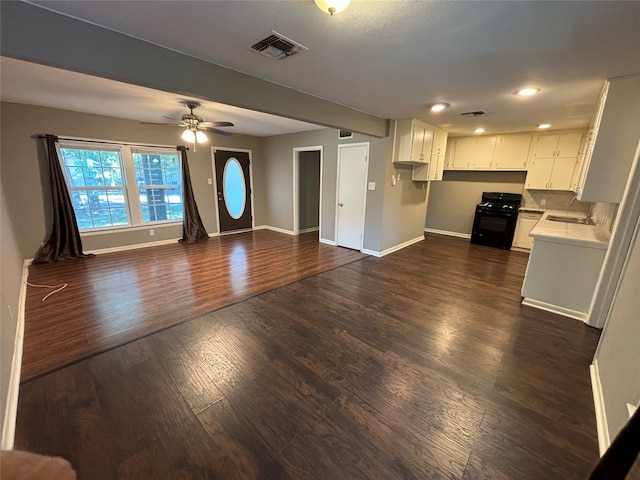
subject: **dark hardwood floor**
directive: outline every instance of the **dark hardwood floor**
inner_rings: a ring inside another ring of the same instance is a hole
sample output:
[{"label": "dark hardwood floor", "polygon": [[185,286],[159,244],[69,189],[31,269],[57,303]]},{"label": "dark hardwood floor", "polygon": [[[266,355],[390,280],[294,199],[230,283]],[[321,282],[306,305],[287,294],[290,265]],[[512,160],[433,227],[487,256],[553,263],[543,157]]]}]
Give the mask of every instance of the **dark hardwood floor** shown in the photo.
[{"label": "dark hardwood floor", "polygon": [[68,287],[44,301],[40,301],[49,290],[29,287],[27,291],[24,351],[21,380],[25,381],[91,355],[122,344],[196,316],[274,288],[364,257],[360,252],[319,244],[317,231],[295,237],[263,230],[212,238],[200,244],[175,244],[100,255],[95,257],[52,264],[30,265],[28,283],[44,285],[68,283]]},{"label": "dark hardwood floor", "polygon": [[[70,459],[81,479],[484,479],[498,480],[583,479],[598,458],[595,418],[588,370],[600,333],[577,321],[520,305],[520,289],[528,257],[524,254],[471,245],[464,240],[427,234],[426,240],[380,259],[370,257],[328,270],[168,328],[21,384],[15,447]],[[183,263],[174,265],[175,276],[189,277]],[[125,290],[122,300],[138,295],[135,290]]]}]

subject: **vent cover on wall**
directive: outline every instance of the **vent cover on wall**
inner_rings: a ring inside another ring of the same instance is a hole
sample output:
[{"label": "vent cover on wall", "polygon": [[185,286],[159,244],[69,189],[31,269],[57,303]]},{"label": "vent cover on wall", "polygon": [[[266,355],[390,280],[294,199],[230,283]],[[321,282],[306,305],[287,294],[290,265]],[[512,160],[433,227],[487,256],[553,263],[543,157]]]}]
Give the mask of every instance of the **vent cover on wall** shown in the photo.
[{"label": "vent cover on wall", "polygon": [[308,49],[308,48],[272,30],[272,34],[251,46],[251,49],[255,50],[263,55],[273,59],[283,59],[297,54]]},{"label": "vent cover on wall", "polygon": [[466,116],[475,117],[482,116],[486,116],[488,115],[486,111],[483,111],[479,110],[477,111],[473,111],[460,113],[461,116]]}]

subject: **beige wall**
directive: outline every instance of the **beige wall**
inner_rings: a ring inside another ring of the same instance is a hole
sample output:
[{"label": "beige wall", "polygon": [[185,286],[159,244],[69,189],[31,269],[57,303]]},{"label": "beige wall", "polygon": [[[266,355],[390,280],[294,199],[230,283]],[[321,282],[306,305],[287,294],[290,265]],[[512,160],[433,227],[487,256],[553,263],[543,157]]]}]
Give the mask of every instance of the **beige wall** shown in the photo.
[{"label": "beige wall", "polygon": [[471,234],[475,210],[475,206],[480,202],[483,192],[490,192],[523,193],[526,172],[493,172],[445,171],[442,182],[432,182],[431,187],[425,226],[427,228],[465,234]]},{"label": "beige wall", "polygon": [[[56,109],[3,102],[0,107],[2,115],[1,132],[2,173],[6,190],[6,201],[14,219],[14,226],[21,256],[25,258],[32,258],[40,243],[44,241],[49,228],[50,202],[48,183],[48,168],[42,140],[34,139],[34,134],[51,133],[62,137],[67,136],[100,139],[115,141],[164,145],[178,145],[180,129],[156,125],[142,125],[134,121]],[[194,193],[205,227],[209,233],[215,233],[217,212],[213,185],[208,185],[208,178],[213,178],[213,167],[211,157],[211,147],[207,145],[188,150],[188,158]],[[83,234],[83,245],[86,251],[177,238],[183,236],[181,224],[162,227],[154,226],[155,236],[150,237],[148,229],[120,231],[90,235]],[[265,191],[260,180],[263,176],[262,167],[262,139],[243,135],[224,137],[210,135],[211,144],[220,147],[247,148],[252,150],[254,184],[253,188],[256,224],[264,223],[265,209]]]},{"label": "beige wall", "polygon": [[[6,204],[4,187],[0,183],[0,236],[1,252],[0,309],[0,432],[5,424],[5,418],[6,404],[11,370],[14,353],[14,344],[19,313],[19,296],[21,284],[23,261],[14,232],[12,219]],[[6,180],[2,176],[2,181]]]}]

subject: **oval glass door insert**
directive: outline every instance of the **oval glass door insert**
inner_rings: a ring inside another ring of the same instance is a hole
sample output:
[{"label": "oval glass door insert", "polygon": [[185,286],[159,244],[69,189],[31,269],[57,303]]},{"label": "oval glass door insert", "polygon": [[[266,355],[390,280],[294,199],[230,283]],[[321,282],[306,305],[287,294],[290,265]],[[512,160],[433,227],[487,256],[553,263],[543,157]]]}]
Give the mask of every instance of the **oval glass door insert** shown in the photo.
[{"label": "oval glass door insert", "polygon": [[224,198],[226,208],[232,218],[237,220],[241,217],[245,209],[246,203],[246,189],[244,175],[239,161],[232,156],[225,164],[223,176]]}]

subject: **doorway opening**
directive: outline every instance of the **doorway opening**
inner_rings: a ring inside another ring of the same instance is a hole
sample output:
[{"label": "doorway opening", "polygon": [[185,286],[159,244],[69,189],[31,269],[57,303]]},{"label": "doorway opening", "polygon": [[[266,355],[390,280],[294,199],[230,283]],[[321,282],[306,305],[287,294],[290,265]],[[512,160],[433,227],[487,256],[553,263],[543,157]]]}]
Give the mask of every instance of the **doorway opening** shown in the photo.
[{"label": "doorway opening", "polygon": [[322,178],[323,146],[309,146],[307,147],[297,147],[293,149],[293,231],[295,235],[309,232],[318,231],[320,240],[322,236]]}]

